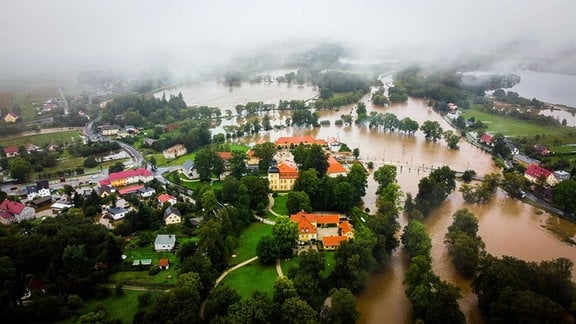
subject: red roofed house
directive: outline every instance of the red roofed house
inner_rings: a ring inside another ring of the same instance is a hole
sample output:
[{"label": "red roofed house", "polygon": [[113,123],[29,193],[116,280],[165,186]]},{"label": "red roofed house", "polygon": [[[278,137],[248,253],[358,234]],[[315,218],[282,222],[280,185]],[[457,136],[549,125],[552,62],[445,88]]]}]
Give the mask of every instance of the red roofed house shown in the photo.
[{"label": "red roofed house", "polygon": [[144,185],[132,185],[134,186],[130,186],[119,189],[118,192],[121,195],[123,195],[138,192],[139,190],[144,188]]},{"label": "red roofed house", "polygon": [[493,145],[492,140],[493,142],[493,136],[489,134],[484,134],[480,137],[479,142],[482,143],[483,143],[487,145]]},{"label": "red roofed house", "polygon": [[19,154],[18,147],[14,146],[8,146],[10,147],[5,147],[4,150],[7,158],[9,158],[19,156]]},{"label": "red roofed house", "polygon": [[35,210],[19,202],[16,202],[6,199],[0,203],[0,222],[4,224],[8,224],[17,222],[18,223],[24,220],[30,220],[35,218]]},{"label": "red roofed house", "polygon": [[525,171],[524,176],[530,181],[534,183],[538,183],[540,181],[544,180],[548,185],[553,186],[559,182],[557,178],[553,174],[552,172],[546,169],[532,163]]},{"label": "red roofed house", "polygon": [[534,149],[542,156],[546,156],[550,154],[550,153],[549,149],[546,146],[538,144],[534,146]]},{"label": "red roofed house", "polygon": [[167,270],[169,269],[169,259],[165,258],[163,258],[159,260],[158,266],[160,269]]},{"label": "red roofed house", "polygon": [[327,141],[323,140],[316,139],[310,136],[298,136],[294,137],[280,137],[275,141],[275,145],[283,148],[287,148],[294,147],[300,145],[310,145],[315,144],[323,146],[327,146]]},{"label": "red roofed house", "polygon": [[127,170],[113,173],[109,174],[108,178],[104,179],[99,182],[101,186],[108,185],[114,187],[120,187],[136,183],[145,183],[153,180],[152,172],[147,169],[143,168],[139,168],[137,169]]},{"label": "red roofed house", "polygon": [[270,190],[275,191],[287,191],[292,190],[295,182],[298,177],[298,170],[295,164],[287,161],[282,161],[275,165],[270,166],[268,173],[269,186]]},{"label": "red roofed house", "polygon": [[163,205],[164,203],[168,202],[172,205],[176,204],[177,200],[176,197],[173,196],[165,193],[161,193],[157,198],[158,202]]},{"label": "red roofed house", "polygon": [[7,123],[15,123],[19,117],[18,115],[12,112],[10,112],[4,117],[4,121]]},{"label": "red roofed house", "polygon": [[330,177],[338,177],[339,175],[343,175],[343,176],[347,174],[347,170],[332,156],[331,155],[328,159],[328,161],[329,165],[326,174]]},{"label": "red roofed house", "polygon": [[[354,235],[352,225],[346,221],[340,221],[340,216],[337,214],[320,214],[300,212],[290,216],[290,220],[298,224],[299,238],[299,244],[308,244],[313,240],[322,240],[324,249],[336,249],[342,241],[353,239]],[[335,226],[338,226],[336,230]],[[332,231],[333,229],[337,231]]]},{"label": "red roofed house", "polygon": [[232,152],[217,152],[218,156],[223,160],[225,170],[229,170],[230,168],[230,164],[229,162],[232,157]]},{"label": "red roofed house", "polygon": [[247,163],[248,167],[257,167],[259,163],[260,158],[256,156],[254,151],[251,149],[247,151],[246,154],[248,158]]}]

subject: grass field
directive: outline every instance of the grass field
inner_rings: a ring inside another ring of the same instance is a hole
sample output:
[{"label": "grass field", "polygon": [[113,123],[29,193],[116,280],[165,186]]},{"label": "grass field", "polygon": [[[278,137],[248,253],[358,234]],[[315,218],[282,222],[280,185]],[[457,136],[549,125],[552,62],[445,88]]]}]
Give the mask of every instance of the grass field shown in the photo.
[{"label": "grass field", "polygon": [[227,285],[234,289],[244,298],[250,297],[253,292],[258,291],[265,292],[272,296],[274,282],[277,277],[275,266],[266,266],[262,265],[257,261],[256,261],[249,264],[229,273],[225,278],[222,283]]},{"label": "grass field", "polygon": [[259,222],[256,222],[251,224],[249,228],[245,230],[239,238],[239,247],[235,250],[236,257],[229,260],[229,265],[232,266],[242,262],[256,256],[256,247],[259,241],[262,237],[266,235],[271,234],[272,230],[272,226],[264,224]]},{"label": "grass field", "polygon": [[288,210],[286,206],[287,195],[278,195],[274,197],[274,204],[272,208],[272,210],[279,214],[280,215],[288,215]]},{"label": "grass field", "polygon": [[84,302],[83,306],[79,311],[80,314],[70,319],[67,323],[76,323],[79,317],[83,314],[102,308],[105,310],[108,315],[108,319],[118,319],[123,323],[131,323],[134,315],[138,309],[138,296],[145,292],[137,291],[133,291],[125,289],[121,296],[116,295],[113,290],[110,297],[103,299],[90,299]]},{"label": "grass field", "polygon": [[36,134],[23,136],[3,137],[0,138],[0,145],[5,146],[18,146],[25,145],[31,143],[38,146],[42,146],[48,143],[52,143],[53,142],[58,144],[65,143],[70,143],[80,139],[80,134],[78,130],[71,130],[67,131],[53,133],[41,134]]},{"label": "grass field", "polygon": [[474,117],[477,121],[481,121],[488,126],[488,132],[493,134],[500,133],[506,136],[513,137],[528,137],[530,138],[537,134],[541,135],[559,137],[567,137],[574,133],[574,130],[565,127],[553,126],[543,126],[509,117],[487,113],[474,108],[469,109],[465,109],[461,111],[461,116],[467,119]]}]

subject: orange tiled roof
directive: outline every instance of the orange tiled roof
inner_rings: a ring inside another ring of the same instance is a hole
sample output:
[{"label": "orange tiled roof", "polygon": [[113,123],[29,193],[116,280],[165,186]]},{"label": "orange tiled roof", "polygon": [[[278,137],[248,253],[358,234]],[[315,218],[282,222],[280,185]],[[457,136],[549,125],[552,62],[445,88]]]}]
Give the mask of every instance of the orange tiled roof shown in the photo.
[{"label": "orange tiled roof", "polygon": [[164,203],[172,199],[176,199],[175,197],[168,194],[163,193],[156,198],[162,203]]},{"label": "orange tiled roof", "polygon": [[232,152],[217,152],[217,153],[220,157],[221,159],[225,161],[230,160],[232,156]]},{"label": "orange tiled roof", "polygon": [[316,228],[314,226],[311,222],[306,219],[302,219],[298,224],[298,229],[299,233],[316,234],[317,232]]},{"label": "orange tiled roof", "polygon": [[342,234],[344,234],[344,235],[350,232],[352,232],[352,226],[348,221],[344,221],[339,224],[339,228],[342,230]]},{"label": "orange tiled roof", "polygon": [[322,214],[316,216],[317,222],[319,224],[338,224],[339,222],[339,215],[337,214]]},{"label": "orange tiled roof", "polygon": [[331,155],[328,159],[329,166],[326,173],[329,174],[334,174],[345,173],[348,171],[332,156]]},{"label": "orange tiled roof", "polygon": [[286,161],[281,161],[277,166],[279,173],[279,177],[282,179],[294,179],[298,178],[298,171],[296,167],[290,163]]},{"label": "orange tiled roof", "polygon": [[292,137],[279,137],[275,142],[276,145],[288,145],[292,144],[296,145],[303,144],[311,144],[326,145],[326,141],[324,140],[319,140],[314,138],[310,136],[294,136]]},{"label": "orange tiled roof", "polygon": [[342,241],[346,241],[348,239],[344,236],[325,236],[327,237],[323,237],[322,242],[324,247],[327,248],[325,247],[339,246]]},{"label": "orange tiled roof", "polygon": [[165,258],[161,259],[160,258],[158,265],[161,267],[165,267],[169,265],[169,259]]}]

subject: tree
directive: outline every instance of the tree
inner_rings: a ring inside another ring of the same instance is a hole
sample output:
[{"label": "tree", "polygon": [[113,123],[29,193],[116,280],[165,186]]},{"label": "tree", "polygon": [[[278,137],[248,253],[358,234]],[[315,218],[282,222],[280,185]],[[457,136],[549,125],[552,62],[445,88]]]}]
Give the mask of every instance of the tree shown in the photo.
[{"label": "tree", "polygon": [[525,176],[521,173],[515,172],[508,172],[503,174],[503,178],[501,182],[501,188],[508,193],[511,197],[518,198],[523,198],[524,194],[528,187],[529,183]]},{"label": "tree", "polygon": [[411,220],[405,228],[403,233],[401,237],[401,240],[410,258],[420,255],[425,257],[430,258],[430,252],[432,247],[430,238],[427,233],[424,225],[420,222],[416,220]]},{"label": "tree", "polygon": [[347,288],[333,288],[329,293],[329,302],[322,311],[322,317],[327,321],[325,322],[340,324],[349,323],[353,323],[358,319],[360,315],[356,308],[356,298]]},{"label": "tree", "polygon": [[9,165],[10,173],[11,177],[18,180],[22,182],[28,179],[28,175],[31,170],[31,164],[25,159],[21,157],[15,157],[10,159],[9,160]]},{"label": "tree", "polygon": [[552,188],[552,193],[553,203],[558,206],[566,213],[576,214],[576,181],[572,179],[561,182]]},{"label": "tree", "polygon": [[293,150],[294,160],[300,167],[301,170],[306,170],[313,169],[318,172],[318,177],[321,178],[325,175],[329,165],[328,160],[323,147],[316,144],[308,146],[302,145]]},{"label": "tree", "polygon": [[120,172],[124,170],[124,165],[120,162],[118,162],[113,165],[109,167],[108,171],[109,173],[113,173]]},{"label": "tree", "polygon": [[375,171],[373,175],[374,179],[379,185],[376,193],[379,194],[383,188],[384,188],[390,183],[396,182],[397,170],[396,166],[390,165],[384,165]]},{"label": "tree", "polygon": [[503,134],[499,133],[495,135],[494,136],[492,140],[493,147],[492,148],[492,155],[501,157],[506,158],[511,155],[511,151],[507,144],[506,140]]},{"label": "tree", "polygon": [[211,213],[217,206],[218,201],[214,192],[214,191],[209,189],[203,192],[201,202],[205,213]]},{"label": "tree", "polygon": [[209,296],[208,296],[204,310],[204,319],[209,321],[213,319],[218,316],[225,316],[227,313],[230,306],[237,303],[241,301],[241,296],[232,288],[224,284],[219,284],[221,285],[216,286]]},{"label": "tree", "polygon": [[361,201],[362,197],[366,196],[366,189],[368,185],[367,178],[367,174],[364,168],[361,164],[356,163],[352,165],[350,170],[346,176],[346,180],[352,187],[354,191],[353,196],[353,203],[357,203]]},{"label": "tree", "polygon": [[204,182],[210,181],[213,172],[218,178],[224,170],[224,165],[223,161],[218,154],[211,149],[206,148],[198,151],[195,157],[195,167],[198,172],[200,180]]},{"label": "tree", "polygon": [[252,294],[252,297],[243,299],[241,301],[230,306],[228,314],[228,319],[230,323],[268,323],[272,322],[272,316],[273,306],[272,302],[267,294],[262,292],[257,291]]},{"label": "tree", "polygon": [[300,170],[299,175],[294,184],[293,191],[301,191],[306,193],[310,197],[315,197],[318,191],[319,185],[319,179],[316,170]]},{"label": "tree", "polygon": [[360,155],[360,151],[359,148],[354,148],[353,151],[353,156],[356,158],[354,159],[358,159]]},{"label": "tree", "polygon": [[288,210],[289,214],[294,214],[300,211],[312,212],[312,208],[309,197],[305,192],[301,191],[292,191],[288,193],[286,201],[286,206]]},{"label": "tree", "polygon": [[279,257],[286,258],[291,257],[293,253],[293,249],[298,239],[298,225],[287,217],[280,217],[276,222],[272,229],[272,234],[278,245],[279,251]]},{"label": "tree", "polygon": [[256,253],[261,263],[271,265],[275,263],[279,256],[279,248],[277,243],[275,237],[270,235],[266,235],[259,240],[256,247]]},{"label": "tree", "polygon": [[274,283],[273,301],[277,306],[281,306],[285,301],[291,298],[298,296],[292,280],[286,277],[277,277]]},{"label": "tree", "polygon": [[317,315],[313,308],[309,305],[303,300],[296,296],[294,296],[285,300],[281,306],[280,313],[280,319],[281,323],[286,324],[298,324],[303,323],[312,324],[318,322],[316,318]]},{"label": "tree", "polygon": [[355,202],[354,199],[355,194],[354,187],[350,183],[346,182],[340,182],[334,187],[333,196],[334,201],[333,206],[337,211],[341,212],[345,212],[351,208]]},{"label": "tree", "polygon": [[259,206],[268,206],[269,200],[268,195],[270,190],[269,189],[268,179],[255,176],[245,176],[241,180],[241,182],[248,190],[249,199],[250,203],[250,208],[257,210]]},{"label": "tree", "polygon": [[450,149],[456,150],[459,148],[458,143],[460,140],[460,136],[456,135],[452,130],[448,130],[443,133],[443,136],[447,144]]},{"label": "tree", "polygon": [[277,151],[277,148],[274,143],[268,142],[260,144],[256,144],[253,149],[254,151],[254,155],[259,158],[259,170],[263,172],[267,171],[270,164],[273,158]]},{"label": "tree", "polygon": [[94,156],[90,156],[84,160],[83,165],[84,167],[89,168],[93,168],[97,166],[98,164]]},{"label": "tree", "polygon": [[229,161],[231,175],[237,179],[240,179],[243,175],[247,173],[246,162],[246,155],[244,152],[240,151],[232,151],[232,156]]},{"label": "tree", "polygon": [[424,122],[422,126],[420,126],[420,130],[424,132],[426,140],[431,140],[435,142],[439,139],[440,139],[443,133],[443,129],[437,121],[432,121],[428,120]]}]

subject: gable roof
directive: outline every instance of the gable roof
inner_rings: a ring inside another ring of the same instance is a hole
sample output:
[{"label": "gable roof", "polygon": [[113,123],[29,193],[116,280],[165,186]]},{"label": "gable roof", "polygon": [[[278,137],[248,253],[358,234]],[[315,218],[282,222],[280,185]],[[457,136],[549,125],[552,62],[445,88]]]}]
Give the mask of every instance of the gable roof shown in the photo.
[{"label": "gable roof", "polygon": [[217,152],[218,156],[219,155],[222,160],[227,161],[231,159],[232,157],[232,152]]},{"label": "gable roof", "polygon": [[6,199],[0,203],[0,210],[6,211],[11,214],[16,215],[20,214],[25,207],[26,207],[24,204]]},{"label": "gable roof", "polygon": [[345,235],[353,231],[352,229],[352,225],[347,221],[344,221],[340,223],[338,227],[341,229],[343,235]]},{"label": "gable roof", "polygon": [[174,214],[180,217],[182,216],[179,210],[175,207],[171,207],[173,206],[166,208],[164,212],[164,219],[165,219],[172,214]]},{"label": "gable roof", "polygon": [[291,137],[279,137],[275,142],[276,145],[288,145],[292,144],[296,145],[303,144],[312,144],[325,145],[327,144],[325,140],[319,140],[314,138],[310,136],[293,136]]},{"label": "gable roof", "polygon": [[278,171],[280,175],[280,178],[289,179],[294,179],[298,178],[298,170],[296,166],[290,162],[286,161],[281,161],[277,166]]},{"label": "gable roof", "polygon": [[165,267],[169,265],[169,259],[165,258],[161,258],[163,259],[159,259],[158,266],[161,267]]},{"label": "gable roof", "polygon": [[9,147],[5,147],[4,150],[6,154],[13,154],[18,152],[18,147],[14,146],[7,146]]},{"label": "gable roof", "polygon": [[163,204],[164,203],[168,202],[169,200],[173,200],[177,199],[173,196],[165,193],[163,193],[159,195],[157,199]]},{"label": "gable roof", "polygon": [[532,164],[526,169],[525,174],[532,177],[537,178],[543,177],[547,179],[551,174],[552,176],[552,172],[546,169],[536,165]]},{"label": "gable roof", "polygon": [[480,137],[480,141],[486,143],[486,144],[490,144],[492,142],[493,138],[493,136],[489,134],[484,134]]},{"label": "gable roof", "polygon": [[345,173],[348,171],[332,156],[331,155],[328,159],[328,161],[329,165],[326,173],[329,174],[336,174]]},{"label": "gable roof", "polygon": [[347,239],[347,237],[343,236],[326,236],[322,238],[322,242],[324,247],[332,247],[339,246],[342,241],[346,241]]},{"label": "gable roof", "polygon": [[183,168],[187,170],[190,170],[194,168],[195,166],[194,161],[190,160],[186,160],[183,165]]},{"label": "gable roof", "polygon": [[157,236],[156,235],[155,244],[160,245],[167,245],[171,244],[173,245],[175,243],[176,239],[175,235],[169,234],[159,234]]},{"label": "gable roof", "polygon": [[118,193],[121,195],[137,192],[141,189],[145,188],[144,187],[144,185],[134,185],[132,186],[125,187],[123,188],[118,190]]},{"label": "gable roof", "polygon": [[139,169],[134,169],[117,172],[109,174],[109,175],[108,179],[111,181],[128,178],[141,176],[142,177],[147,177],[152,176],[152,172],[147,169],[143,168],[137,168]]}]

